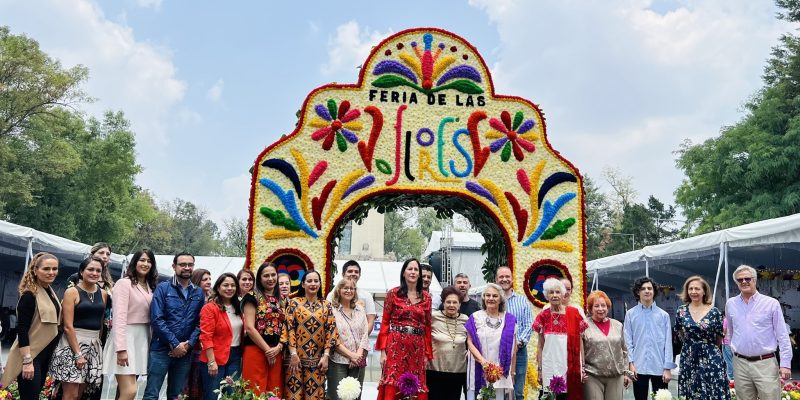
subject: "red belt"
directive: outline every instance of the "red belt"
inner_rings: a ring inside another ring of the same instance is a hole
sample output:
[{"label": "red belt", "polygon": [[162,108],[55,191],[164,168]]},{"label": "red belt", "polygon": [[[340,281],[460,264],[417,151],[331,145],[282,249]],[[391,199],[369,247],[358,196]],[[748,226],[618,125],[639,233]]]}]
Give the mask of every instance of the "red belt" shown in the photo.
[{"label": "red belt", "polygon": [[758,356],[747,356],[737,353],[734,352],[734,355],[745,360],[753,362],[758,361],[774,358],[775,357],[775,353],[770,353]]}]

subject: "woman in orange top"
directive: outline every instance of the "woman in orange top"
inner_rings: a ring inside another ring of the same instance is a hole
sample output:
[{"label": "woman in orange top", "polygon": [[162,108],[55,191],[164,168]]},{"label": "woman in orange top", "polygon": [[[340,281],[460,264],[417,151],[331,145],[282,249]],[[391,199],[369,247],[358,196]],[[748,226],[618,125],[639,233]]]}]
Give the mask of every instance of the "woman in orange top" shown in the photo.
[{"label": "woman in orange top", "polygon": [[285,322],[285,316],[277,283],[277,269],[272,263],[266,262],[259,267],[256,276],[255,288],[242,299],[244,322],[246,336],[243,341],[243,362],[242,377],[248,381],[256,394],[270,391],[278,397],[282,396],[283,381],[281,373],[282,361],[282,350],[281,337],[283,333]]},{"label": "woman in orange top", "polygon": [[221,380],[229,376],[237,380],[241,364],[241,351],[240,347],[243,331],[243,325],[238,297],[238,284],[236,276],[231,273],[223,273],[213,286],[213,295],[202,309],[200,315],[200,335],[199,340],[203,351],[200,355],[200,360],[206,368],[200,368],[201,379],[205,400],[217,400],[218,394],[214,392],[219,388]]}]

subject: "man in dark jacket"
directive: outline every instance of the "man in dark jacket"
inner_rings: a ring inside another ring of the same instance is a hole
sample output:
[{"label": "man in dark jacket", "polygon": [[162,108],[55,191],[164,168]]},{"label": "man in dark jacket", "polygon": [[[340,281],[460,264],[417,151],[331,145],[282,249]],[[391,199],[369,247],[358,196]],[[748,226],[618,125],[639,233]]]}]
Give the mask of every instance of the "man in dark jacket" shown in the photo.
[{"label": "man in dark jacket", "polygon": [[199,317],[200,311],[205,302],[203,290],[190,282],[194,264],[194,256],[188,253],[180,253],[174,257],[172,268],[176,271],[173,278],[158,285],[154,291],[150,311],[152,334],[150,346],[147,382],[143,398],[145,400],[157,400],[165,378],[168,374],[167,399],[174,399],[180,394],[186,385],[191,364],[192,351],[199,338]]}]

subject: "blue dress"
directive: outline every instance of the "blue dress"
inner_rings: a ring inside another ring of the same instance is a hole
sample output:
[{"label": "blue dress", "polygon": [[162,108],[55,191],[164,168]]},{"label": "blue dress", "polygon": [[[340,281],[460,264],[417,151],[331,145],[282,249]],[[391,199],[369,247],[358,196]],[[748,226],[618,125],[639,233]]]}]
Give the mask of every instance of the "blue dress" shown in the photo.
[{"label": "blue dress", "polygon": [[698,321],[693,320],[687,305],[683,305],[678,308],[676,319],[676,327],[680,332],[683,339],[680,361],[680,373],[678,381],[678,394],[689,400],[730,400],[730,393],[722,353],[718,343],[723,334],[723,315],[716,307],[712,307],[704,317]]}]

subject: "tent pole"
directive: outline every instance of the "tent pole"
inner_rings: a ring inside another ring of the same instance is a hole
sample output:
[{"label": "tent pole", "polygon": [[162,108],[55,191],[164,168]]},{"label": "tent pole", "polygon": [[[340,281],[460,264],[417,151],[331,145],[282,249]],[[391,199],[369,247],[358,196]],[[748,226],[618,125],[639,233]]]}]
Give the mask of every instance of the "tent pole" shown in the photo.
[{"label": "tent pole", "polygon": [[724,243],[720,243],[719,249],[720,253],[716,275],[714,283],[713,295],[714,301],[714,306],[716,306],[717,302],[716,303],[718,282],[723,263],[724,259]]},{"label": "tent pole", "polygon": [[32,247],[32,245],[33,237],[32,237],[28,239],[28,240],[26,252],[25,263],[23,270],[23,275],[33,256]]},{"label": "tent pole", "polygon": [[595,270],[594,274],[593,285],[592,285],[594,290],[599,290],[599,284],[598,277],[599,275],[597,270]]},{"label": "tent pole", "polygon": [[730,299],[729,288],[729,271],[728,248],[728,244],[729,243],[725,242],[723,244],[724,248],[724,252],[725,274],[725,294],[726,302],[729,297]]},{"label": "tent pole", "polygon": [[649,277],[649,259],[645,257],[645,276],[648,277]]}]

